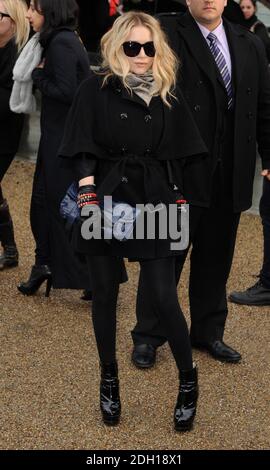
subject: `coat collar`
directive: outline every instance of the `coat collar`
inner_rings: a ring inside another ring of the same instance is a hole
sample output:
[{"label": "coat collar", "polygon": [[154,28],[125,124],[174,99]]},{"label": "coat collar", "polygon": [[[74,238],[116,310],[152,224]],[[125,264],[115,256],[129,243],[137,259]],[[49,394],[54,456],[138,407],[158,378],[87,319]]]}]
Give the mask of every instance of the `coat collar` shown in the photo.
[{"label": "coat collar", "polygon": [[[214,60],[207,44],[200,30],[192,16],[188,11],[184,15],[180,15],[177,21],[178,33],[184,40],[191,54],[194,58],[198,65],[213,83],[216,79],[216,70]],[[229,23],[226,19],[223,18],[224,25],[229,45],[232,55],[232,60],[237,85],[240,82],[244,68],[245,62],[248,56],[249,48],[245,39],[247,34],[247,32],[240,26]]]},{"label": "coat collar", "polygon": [[147,104],[135,93],[131,95],[129,92],[124,86],[120,78],[119,78],[115,76],[110,79],[109,84],[109,85],[113,90],[116,94],[120,95],[122,99],[138,103],[139,104],[145,108],[149,112],[156,101],[160,97],[153,97],[148,108]]}]

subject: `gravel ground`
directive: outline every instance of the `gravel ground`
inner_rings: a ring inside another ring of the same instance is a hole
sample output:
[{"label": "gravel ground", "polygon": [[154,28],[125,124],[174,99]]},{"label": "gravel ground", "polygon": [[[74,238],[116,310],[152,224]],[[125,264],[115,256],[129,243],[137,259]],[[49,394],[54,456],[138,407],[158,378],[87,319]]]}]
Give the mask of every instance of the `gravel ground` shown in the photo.
[{"label": "gravel ground", "polygon": [[[29,224],[29,205],[34,164],[15,160],[10,169],[3,186],[12,210],[20,256],[20,266],[13,270],[0,272],[1,358],[0,372],[1,404],[0,426],[1,430],[0,449],[106,449],[159,450],[173,449],[268,449],[270,440],[269,415],[269,335],[270,307],[253,308],[231,305],[224,339],[243,354],[243,362],[237,365],[222,364],[199,352],[193,353],[199,369],[200,396],[195,428],[192,432],[182,435],[174,433],[172,420],[178,385],[176,368],[167,344],[160,349],[156,366],[152,370],[139,371],[131,364],[130,357],[132,345],[130,332],[135,320],[135,299],[138,271],[137,264],[131,263],[128,267],[130,281],[121,288],[118,313],[118,356],[120,371],[122,406],[123,410],[121,424],[116,428],[107,428],[101,422],[98,401],[98,389],[99,383],[98,362],[88,303],[80,301],[80,291],[52,291],[50,299],[44,298],[44,287],[33,297],[25,298],[16,290],[16,284],[28,277],[33,260],[33,242]],[[252,215],[242,215],[235,256],[228,289],[244,289],[256,281],[251,275],[258,273],[261,265],[262,245],[260,218]],[[187,295],[188,268],[187,264],[180,286],[183,309],[189,318]]]}]

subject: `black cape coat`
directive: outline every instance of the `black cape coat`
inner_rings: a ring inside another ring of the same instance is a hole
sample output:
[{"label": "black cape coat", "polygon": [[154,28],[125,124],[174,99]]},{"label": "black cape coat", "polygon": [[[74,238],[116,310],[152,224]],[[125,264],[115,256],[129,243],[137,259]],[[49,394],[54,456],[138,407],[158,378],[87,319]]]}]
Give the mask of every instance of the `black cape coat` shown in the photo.
[{"label": "black cape coat", "polygon": [[[131,205],[151,203],[155,205],[160,202],[175,203],[175,194],[172,187],[175,183],[181,192],[181,160],[203,158],[207,151],[181,93],[176,92],[178,98],[171,100],[172,107],[165,106],[159,96],[152,98],[149,106],[135,94],[130,95],[117,78],[110,79],[108,83],[102,87],[102,77],[94,76],[82,84],[77,94],[67,120],[63,141],[59,152],[61,156],[75,158],[85,152],[89,158],[88,172],[84,176],[95,175],[98,196],[101,201],[104,195],[112,195],[115,201],[126,202]],[[79,250],[91,254],[110,254],[132,258],[152,258],[168,256],[172,254],[167,240],[132,240],[121,242],[115,240],[110,244],[93,240],[87,242],[81,238],[78,244]]]},{"label": "black cape coat", "polygon": [[34,85],[40,90],[42,96],[41,119],[41,136],[37,160],[37,171],[42,173],[42,177],[44,181],[46,202],[49,214],[49,228],[51,259],[51,266],[53,277],[53,287],[58,288],[89,288],[89,282],[84,264],[80,262],[74,254],[66,233],[64,229],[64,224],[59,212],[60,202],[74,178],[71,168],[65,167],[57,156],[59,148],[63,135],[66,118],[79,84],[90,75],[89,63],[87,53],[76,33],[71,30],[63,28],[55,31],[47,40],[44,51],[45,65],[43,69],[34,69],[33,76]]}]

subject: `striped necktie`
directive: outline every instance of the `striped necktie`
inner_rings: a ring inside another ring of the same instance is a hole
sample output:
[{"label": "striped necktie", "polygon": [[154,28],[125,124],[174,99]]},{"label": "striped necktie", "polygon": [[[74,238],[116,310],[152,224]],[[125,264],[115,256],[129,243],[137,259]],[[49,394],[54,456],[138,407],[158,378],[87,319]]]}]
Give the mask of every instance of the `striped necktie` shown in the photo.
[{"label": "striped necktie", "polygon": [[210,49],[214,57],[217,66],[219,70],[225,86],[227,92],[228,100],[228,109],[231,109],[233,105],[233,94],[231,78],[228,69],[225,58],[218,46],[217,43],[217,37],[215,34],[212,33],[208,34],[207,39],[208,40],[210,45]]}]

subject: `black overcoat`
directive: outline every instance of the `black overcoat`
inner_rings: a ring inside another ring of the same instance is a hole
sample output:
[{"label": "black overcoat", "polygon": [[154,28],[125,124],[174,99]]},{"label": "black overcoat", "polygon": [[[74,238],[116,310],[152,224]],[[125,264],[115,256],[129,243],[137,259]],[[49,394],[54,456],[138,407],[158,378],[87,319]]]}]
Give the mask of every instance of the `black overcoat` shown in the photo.
[{"label": "black overcoat", "polygon": [[42,93],[41,120],[41,136],[37,160],[37,172],[42,172],[46,195],[46,202],[49,214],[49,228],[52,271],[53,275],[53,284],[55,288],[78,288],[89,287],[89,283],[86,277],[84,267],[75,257],[70,246],[59,211],[60,202],[74,178],[71,168],[63,166],[57,156],[59,147],[63,136],[65,121],[77,89],[80,83],[90,75],[89,63],[87,53],[75,32],[67,29],[61,29],[56,31],[48,38],[44,52],[45,65],[43,69],[35,69],[33,73],[34,84]]},{"label": "black overcoat", "polygon": [[12,39],[2,48],[0,48],[0,159],[2,154],[16,154],[18,147],[22,129],[24,117],[24,115],[14,113],[10,110],[9,103],[11,93],[13,84],[13,70],[17,57],[17,47],[14,40]]},{"label": "black overcoat", "polygon": [[[130,95],[119,79],[113,78],[102,88],[102,77],[94,76],[82,84],[75,99],[67,120],[64,137],[60,150],[61,155],[67,157],[75,157],[82,153],[87,153],[91,162],[86,176],[94,174],[99,199],[102,200],[104,195],[112,195],[115,201],[126,202],[131,205],[151,203],[155,205],[159,202],[167,203],[175,203],[175,195],[171,185],[176,184],[181,192],[181,159],[204,159],[206,150],[190,112],[181,94],[176,91],[177,99],[171,99],[171,108],[163,104],[160,97],[153,97],[149,106],[135,94]],[[107,247],[104,252],[132,258],[150,258],[170,255],[169,243],[165,240],[160,241],[142,240],[121,242],[113,241],[110,245],[103,243]],[[94,243],[81,240],[80,250],[97,255],[99,250],[93,250]],[[103,247],[98,253],[103,253]]]},{"label": "black overcoat", "polygon": [[[233,204],[235,212],[245,210],[251,207],[256,157],[256,142],[261,157],[263,168],[270,169],[270,76],[264,48],[259,38],[238,25],[232,24],[224,19],[224,23],[230,49],[234,74],[235,99],[234,106],[234,140],[233,151],[234,155],[233,182]],[[183,170],[183,186],[184,194],[190,203],[208,208],[210,202],[212,183],[212,177],[219,158],[218,147],[223,130],[218,126],[222,121],[220,117],[220,108],[217,96],[217,77],[216,66],[209,48],[192,16],[189,12],[182,15],[166,16],[159,18],[166,31],[172,47],[178,55],[182,63],[179,79],[179,84],[192,112],[194,118],[209,152],[209,157],[204,160],[198,160],[195,164],[188,161]]]}]

